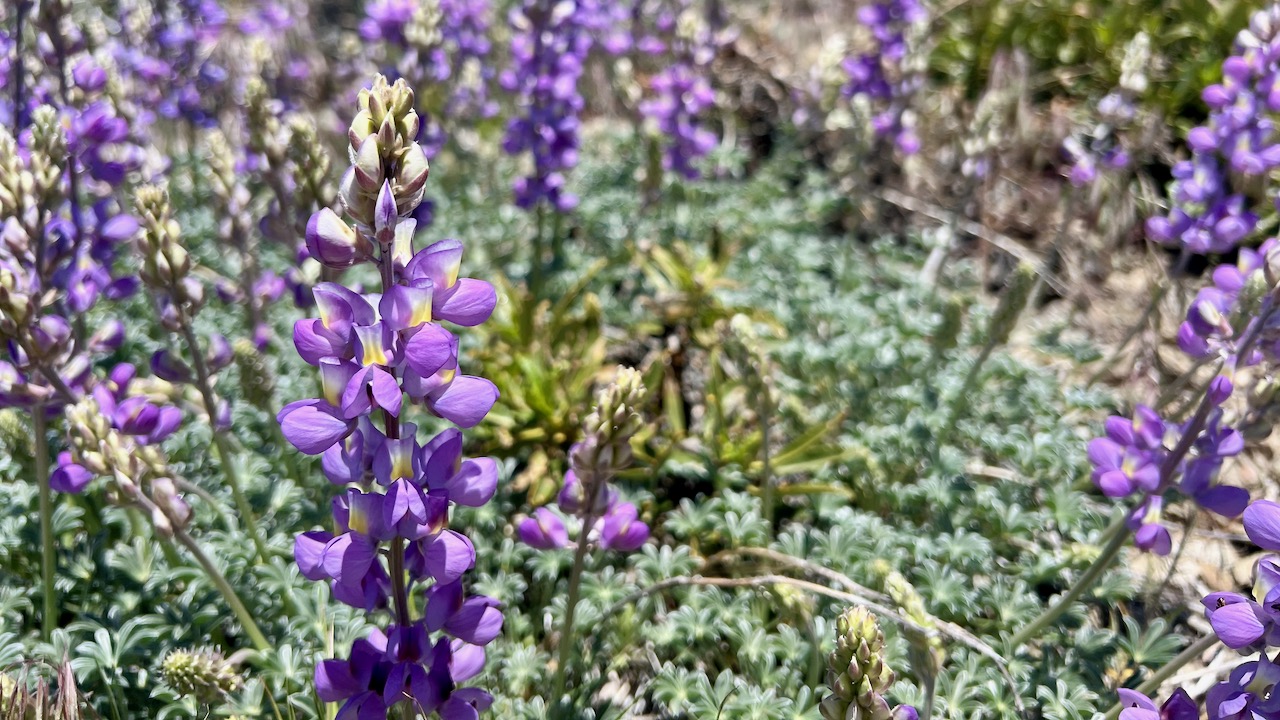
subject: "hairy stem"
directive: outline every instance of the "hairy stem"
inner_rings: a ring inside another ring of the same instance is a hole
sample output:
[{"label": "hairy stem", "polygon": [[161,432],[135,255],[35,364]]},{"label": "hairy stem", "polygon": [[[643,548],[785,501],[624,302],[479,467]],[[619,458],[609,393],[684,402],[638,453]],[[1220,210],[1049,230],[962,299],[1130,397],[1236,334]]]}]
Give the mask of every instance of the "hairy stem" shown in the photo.
[{"label": "hairy stem", "polygon": [[57,614],[55,588],[56,561],[53,522],[53,508],[47,437],[47,422],[44,405],[37,405],[32,411],[35,440],[34,457],[35,471],[39,485],[39,507],[41,542],[43,599],[42,633],[45,640],[49,640],[56,626]]},{"label": "hairy stem", "polygon": [[251,614],[224,576],[185,529],[175,529],[174,538],[189,551],[225,599],[257,650],[264,653],[273,650],[271,645],[256,623]]},{"label": "hairy stem", "polygon": [[1016,648],[1039,636],[1039,634],[1057,619],[1090,589],[1091,589],[1119,555],[1130,537],[1125,527],[1126,513],[1120,513],[1107,529],[1105,533],[1108,541],[1092,564],[1067,592],[1060,596],[1056,602],[1023,628],[1009,640],[1009,645]]},{"label": "hairy stem", "polygon": [[[599,495],[608,478],[598,477],[598,472],[592,471],[589,478],[583,473],[579,475],[579,480],[584,483],[584,506],[582,522],[568,584],[568,592],[564,624],[558,646],[558,658],[552,700],[558,704],[563,696],[566,686],[567,669],[575,643],[575,629],[576,607],[579,602],[581,581],[589,547],[589,534],[598,517],[596,507]],[[588,481],[592,482],[589,488],[585,485]]]},{"label": "hairy stem", "polygon": [[237,510],[253,542],[260,562],[268,563],[269,552],[265,541],[261,535],[251,506],[241,486],[238,470],[234,464],[233,453],[223,431],[217,428],[217,402],[213,391],[210,373],[205,361],[202,348],[191,327],[190,322],[184,319],[181,325],[181,331],[188,347],[196,374],[197,387],[201,395],[205,410],[209,418],[211,434],[219,456],[219,462],[225,479],[231,491]]},{"label": "hairy stem", "polygon": [[935,447],[938,452],[949,438],[959,421],[967,410],[970,396],[975,388],[981,371],[997,344],[997,340],[993,335],[987,341],[974,361],[965,377],[960,389],[949,405],[946,419],[936,438]]}]

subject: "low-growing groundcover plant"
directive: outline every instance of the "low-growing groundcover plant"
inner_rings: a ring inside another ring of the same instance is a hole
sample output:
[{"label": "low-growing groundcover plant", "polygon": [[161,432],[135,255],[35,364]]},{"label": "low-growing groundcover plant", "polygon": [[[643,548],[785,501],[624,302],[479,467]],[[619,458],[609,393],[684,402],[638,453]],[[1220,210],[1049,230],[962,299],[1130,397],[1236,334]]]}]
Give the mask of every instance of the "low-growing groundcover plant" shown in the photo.
[{"label": "low-growing groundcover plant", "polygon": [[[1045,160],[1035,171],[1066,198],[1051,249],[989,227],[967,206],[939,214],[911,192],[995,182],[1028,160],[983,152],[983,172],[964,171],[972,136],[945,137],[938,97],[967,114],[1053,112],[1049,97],[974,98],[927,71],[985,40],[946,34],[1002,19],[927,2],[871,1],[841,11],[852,32],[795,82],[784,59],[762,62],[751,11],[693,0],[372,0],[354,3],[18,0],[0,13],[0,717],[512,718],[1209,719],[1272,718],[1275,704],[1280,507],[1246,470],[1274,424],[1279,252],[1275,239],[1280,8],[1256,11],[1203,90],[1204,114],[1160,115],[1186,103],[1149,95],[1171,82],[1154,26],[1100,43],[1152,61],[1153,84],[1134,75],[1061,116],[1094,152]],[[1099,216],[1071,217],[1073,188],[1116,194],[1163,175],[1165,196],[1121,198],[1150,218],[1107,237],[1145,232],[1145,251],[1167,248],[1151,297],[1124,297],[1113,312],[1177,358],[1177,376],[1153,361],[1124,385],[1096,386],[1105,353],[1073,287],[1074,227],[1102,234]],[[1199,523],[1248,541],[1249,583],[1214,573],[1209,595],[1186,591],[1180,564]],[[1075,117],[1111,122],[1130,110],[1188,133],[1114,135]],[[904,218],[874,207],[896,192],[928,211]],[[826,163],[822,144],[834,141],[853,163]],[[1178,322],[1160,326],[1159,299],[1178,305]],[[777,36],[813,30],[781,13]]]}]

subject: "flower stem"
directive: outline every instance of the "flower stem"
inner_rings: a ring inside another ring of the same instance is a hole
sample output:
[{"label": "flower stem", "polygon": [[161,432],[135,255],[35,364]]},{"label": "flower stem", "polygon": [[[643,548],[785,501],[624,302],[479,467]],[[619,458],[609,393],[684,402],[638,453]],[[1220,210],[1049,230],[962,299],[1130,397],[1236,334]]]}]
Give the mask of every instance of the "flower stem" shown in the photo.
[{"label": "flower stem", "polygon": [[559,642],[557,663],[552,700],[558,706],[565,691],[567,669],[575,642],[575,627],[576,607],[580,599],[580,586],[588,548],[587,534],[591,526],[584,522],[575,551],[573,564],[568,582],[568,594],[564,624]]},{"label": "flower stem", "polygon": [[260,533],[252,508],[242,490],[238,471],[234,463],[232,450],[223,432],[216,427],[218,411],[216,399],[213,392],[210,374],[205,362],[202,349],[188,321],[181,323],[181,331],[187,345],[196,373],[196,380],[210,424],[210,431],[219,456],[219,462],[225,479],[231,491],[237,510],[253,542],[260,562],[268,563],[269,552],[266,544]]},{"label": "flower stem", "polygon": [[[1157,689],[1177,671],[1188,663],[1197,658],[1220,640],[1215,634],[1208,634],[1186,648],[1173,659],[1165,664],[1136,688],[1138,692],[1149,695]],[[1116,720],[1124,707],[1118,702],[1110,708],[1105,716],[1104,720]]]},{"label": "flower stem", "polygon": [[47,440],[47,422],[44,405],[36,405],[32,412],[33,416],[35,441],[34,456],[35,472],[39,485],[39,507],[42,559],[43,604],[42,633],[45,640],[49,640],[56,625],[57,615],[55,588],[56,558],[54,542],[52,490],[50,485],[49,452]]},{"label": "flower stem", "polygon": [[596,471],[588,473],[579,473],[579,479],[583,484],[584,490],[582,523],[574,555],[574,559],[568,583],[568,592],[564,624],[558,646],[558,658],[552,699],[559,708],[565,690],[567,669],[575,642],[575,629],[576,607],[580,599],[580,586],[589,547],[589,534],[598,517],[597,506],[600,492],[609,478]]},{"label": "flower stem", "polygon": [[1015,648],[1025,644],[1036,637],[1059,617],[1090,589],[1091,589],[1119,555],[1129,538],[1129,533],[1125,531],[1126,513],[1120,513],[1104,533],[1108,541],[1092,564],[1067,592],[1060,596],[1056,602],[1018,632],[1009,641],[1010,646]]},{"label": "flower stem", "polygon": [[[395,622],[400,628],[408,628],[412,624],[404,565],[405,538],[398,536],[392,540],[388,560],[388,570],[392,585],[392,599]],[[384,246],[380,249],[379,268],[383,294],[387,292],[397,283],[394,257],[389,248]],[[390,439],[397,439],[401,437],[399,418],[384,408],[383,412],[384,430],[386,437]],[[400,703],[400,713],[402,720],[412,720],[415,716],[415,703]],[[396,378],[395,368],[384,366],[384,370]]]},{"label": "flower stem", "polygon": [[272,647],[235,591],[223,575],[185,529],[175,529],[174,538],[189,551],[225,599],[257,650],[265,653],[271,651]]},{"label": "flower stem", "polygon": [[535,300],[540,297],[543,281],[544,269],[543,260],[545,237],[545,221],[546,209],[544,203],[538,202],[536,214],[536,230],[531,247],[530,266],[529,270],[528,285],[530,293]]},{"label": "flower stem", "polygon": [[959,391],[949,405],[946,419],[936,438],[935,448],[939,452],[954,430],[956,425],[968,408],[969,399],[976,385],[980,372],[997,345],[997,337],[991,336],[983,347],[967,373]]}]

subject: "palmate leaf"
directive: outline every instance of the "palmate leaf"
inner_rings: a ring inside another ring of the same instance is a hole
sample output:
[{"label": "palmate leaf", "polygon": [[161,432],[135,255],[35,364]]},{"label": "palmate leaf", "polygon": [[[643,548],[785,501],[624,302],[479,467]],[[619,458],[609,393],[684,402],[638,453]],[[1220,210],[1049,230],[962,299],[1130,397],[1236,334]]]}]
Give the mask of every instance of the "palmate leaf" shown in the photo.
[{"label": "palmate leaf", "polygon": [[1125,616],[1123,620],[1125,627],[1125,632],[1117,638],[1118,646],[1131,658],[1134,665],[1155,668],[1161,667],[1176,656],[1183,644],[1181,638],[1171,632],[1168,623],[1159,617],[1145,626],[1130,616]]},{"label": "palmate leaf", "polygon": [[1070,681],[1059,677],[1051,686],[1041,686],[1037,688],[1036,695],[1043,716],[1048,720],[1081,720],[1092,717],[1097,708],[1095,706],[1098,696],[1083,683]]}]

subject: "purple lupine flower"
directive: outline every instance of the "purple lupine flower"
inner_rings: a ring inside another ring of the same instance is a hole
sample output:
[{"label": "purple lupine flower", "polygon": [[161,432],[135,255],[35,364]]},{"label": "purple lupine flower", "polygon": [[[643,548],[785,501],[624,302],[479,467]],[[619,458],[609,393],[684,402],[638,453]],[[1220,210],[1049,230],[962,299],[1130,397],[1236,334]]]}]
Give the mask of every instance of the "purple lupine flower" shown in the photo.
[{"label": "purple lupine flower", "polygon": [[509,120],[503,142],[504,151],[513,156],[529,151],[533,165],[532,175],[517,179],[514,185],[515,201],[520,208],[530,209],[544,201],[555,211],[566,212],[575,208],[579,199],[565,188],[565,173],[577,165],[580,118],[584,103],[577,86],[592,42],[589,30],[594,19],[592,6],[581,0],[571,0],[551,5],[540,0],[525,0],[510,12],[509,20],[514,30],[511,40],[512,67],[503,71],[499,79],[503,87],[516,96],[516,104],[524,113]]},{"label": "purple lupine flower", "polygon": [[871,47],[865,53],[848,57],[842,64],[848,80],[841,93],[845,98],[863,98],[870,103],[873,111],[872,128],[876,137],[890,138],[901,152],[908,155],[918,152],[919,144],[907,107],[911,97],[922,84],[922,75],[905,64],[909,54],[909,34],[928,19],[925,9],[917,0],[874,0],[858,9],[858,22],[870,36]]},{"label": "purple lupine flower", "polygon": [[662,136],[667,139],[662,166],[691,180],[699,175],[693,162],[708,153],[715,145],[716,139],[713,133],[697,125],[697,117],[714,104],[714,95],[709,84],[688,65],[675,64],[660,73],[652,79],[650,86],[656,97],[641,103],[640,113],[655,123]]},{"label": "purple lupine flower", "polygon": [[412,19],[418,4],[415,0],[370,0],[365,7],[365,18],[360,22],[359,31],[362,38],[369,41],[384,41],[399,44],[405,43],[405,28]]},{"label": "purple lupine flower", "polygon": [[[353,161],[340,190],[348,220],[327,209],[314,214],[307,232],[313,256],[334,267],[374,261],[384,279],[379,293],[362,294],[337,283],[319,283],[313,293],[320,317],[296,322],[293,340],[302,359],[320,370],[322,396],[289,403],[277,416],[285,437],[302,452],[321,456],[325,477],[347,490],[333,501],[334,534],[318,530],[297,535],[294,555],[303,576],[330,583],[334,599],[370,613],[391,611],[392,623],[355,643],[346,659],[325,660],[314,669],[317,693],[325,702],[342,702],[339,718],[384,717],[389,709],[408,700],[417,711],[447,718],[473,718],[493,700],[481,689],[456,687],[480,672],[485,646],[501,632],[502,612],[496,599],[466,593],[462,580],[475,562],[475,548],[466,536],[449,527],[449,505],[476,507],[485,504],[496,492],[498,473],[493,459],[463,459],[461,431],[451,428],[420,444],[415,424],[405,419],[416,405],[463,428],[478,424],[497,400],[497,389],[487,379],[459,374],[458,340],[441,322],[465,327],[484,323],[496,306],[496,292],[487,282],[458,276],[464,247],[456,240],[442,240],[414,254],[412,242],[427,173],[424,152],[415,140],[420,125],[408,84],[378,76],[371,89],[361,90],[358,114],[349,131]],[[409,594],[424,591],[423,616],[412,619]]]},{"label": "purple lupine flower", "polygon": [[[127,438],[139,448],[157,445],[173,434],[182,422],[182,412],[175,406],[154,403],[147,395],[138,392],[133,384],[137,374],[136,368],[127,362],[113,367],[106,378],[96,380],[87,395],[92,399],[95,419],[102,424],[103,431],[107,428]],[[71,452],[64,451],[59,454],[50,478],[50,487],[58,492],[79,493],[96,477],[109,474],[104,467],[86,467],[85,463],[75,461]],[[171,510],[185,505],[175,493],[170,502]]]},{"label": "purple lupine flower", "polygon": [[1117,692],[1123,709],[1119,716],[1122,720],[1199,720],[1199,708],[1184,689],[1179,688],[1159,707],[1148,697],[1134,690],[1122,688]]},{"label": "purple lupine flower", "polygon": [[[1213,284],[1200,290],[1188,309],[1186,319],[1179,328],[1177,339],[1180,349],[1195,358],[1220,357],[1229,367],[1252,366],[1267,358],[1274,359],[1280,356],[1280,347],[1274,339],[1273,320],[1256,305],[1259,299],[1245,290],[1251,284],[1266,286],[1269,267],[1274,267],[1280,257],[1280,241],[1271,237],[1256,250],[1241,248],[1235,265],[1219,265],[1212,274]],[[1242,349],[1240,342],[1252,336],[1261,333],[1261,340]]]},{"label": "purple lupine flower", "polygon": [[1280,680],[1280,667],[1263,654],[1259,660],[1245,663],[1235,668],[1227,681],[1217,684],[1207,692],[1205,699],[1208,720],[1262,720],[1280,716],[1280,696],[1270,691]]},{"label": "purple lupine flower", "polygon": [[[1135,544],[1141,549],[1163,556],[1171,550],[1171,538],[1161,519],[1166,491],[1175,487],[1206,509],[1228,517],[1238,517],[1248,502],[1248,493],[1243,488],[1217,483],[1216,478],[1224,458],[1236,455],[1243,449],[1243,439],[1236,430],[1222,425],[1222,410],[1210,409],[1200,423],[1169,424],[1148,406],[1138,406],[1132,419],[1114,416],[1107,420],[1105,435],[1091,441],[1087,449],[1094,468],[1092,477],[1096,486],[1108,497],[1121,498],[1138,495],[1139,501],[1129,514],[1127,525],[1135,534]],[[1196,433],[1183,450],[1184,456],[1171,462],[1171,449],[1166,447],[1167,435],[1180,447],[1187,432]],[[1216,380],[1211,385],[1210,398],[1219,406],[1230,392],[1222,393],[1223,384]]]},{"label": "purple lupine flower", "polygon": [[642,422],[637,409],[644,392],[638,372],[623,368],[614,383],[601,391],[596,408],[584,423],[584,438],[570,449],[570,469],[566,472],[562,488],[557,498],[558,512],[545,507],[537,509],[517,525],[517,533],[522,542],[539,549],[565,548],[573,545],[565,519],[572,519],[577,527],[577,544],[591,544],[606,549],[629,552],[639,549],[649,539],[650,527],[640,520],[636,505],[622,500],[608,481],[629,463],[630,458],[629,441]]},{"label": "purple lupine flower", "polygon": [[1158,243],[1179,246],[1195,254],[1223,253],[1232,249],[1255,230],[1259,217],[1251,210],[1245,194],[1233,191],[1230,173],[1246,179],[1263,176],[1280,165],[1280,142],[1275,142],[1273,113],[1280,111],[1280,93],[1275,92],[1277,75],[1280,71],[1280,38],[1273,8],[1255,13],[1249,28],[1238,34],[1234,54],[1223,62],[1221,83],[1207,87],[1201,95],[1211,111],[1207,123],[1190,131],[1187,140],[1193,156],[1174,165],[1173,205],[1167,215],[1151,217],[1146,223],[1147,235]]}]

